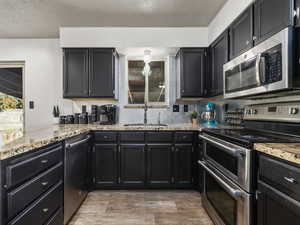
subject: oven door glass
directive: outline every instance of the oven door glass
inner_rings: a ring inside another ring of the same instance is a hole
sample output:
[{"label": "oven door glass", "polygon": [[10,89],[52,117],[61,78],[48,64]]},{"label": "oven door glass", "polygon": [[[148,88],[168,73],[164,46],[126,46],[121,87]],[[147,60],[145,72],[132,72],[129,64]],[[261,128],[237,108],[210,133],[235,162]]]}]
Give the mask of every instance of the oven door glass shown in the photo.
[{"label": "oven door glass", "polygon": [[206,173],[205,181],[205,185],[206,195],[208,200],[215,209],[218,214],[226,225],[237,225],[237,211],[238,213],[237,206],[237,200],[236,200],[229,194],[226,191],[209,173]]},{"label": "oven door glass", "polygon": [[230,93],[232,92],[246,90],[251,88],[260,86],[260,82],[258,78],[257,79],[256,68],[256,57],[255,57],[239,65],[238,65],[230,70],[225,71],[225,89],[226,93]]},{"label": "oven door glass", "polygon": [[220,165],[229,171],[236,176],[238,176],[238,158],[235,156],[214,145],[209,143],[210,142],[206,142],[206,156],[213,160],[218,164]]}]

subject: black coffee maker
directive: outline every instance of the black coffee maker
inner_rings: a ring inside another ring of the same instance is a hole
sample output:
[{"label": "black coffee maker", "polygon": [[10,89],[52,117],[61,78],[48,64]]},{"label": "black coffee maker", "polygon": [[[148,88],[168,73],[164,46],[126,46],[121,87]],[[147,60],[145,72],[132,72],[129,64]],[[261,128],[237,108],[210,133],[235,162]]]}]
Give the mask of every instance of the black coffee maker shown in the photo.
[{"label": "black coffee maker", "polygon": [[117,107],[116,105],[109,104],[105,105],[99,106],[97,113],[98,113],[98,123],[102,125],[112,125],[117,123]]}]

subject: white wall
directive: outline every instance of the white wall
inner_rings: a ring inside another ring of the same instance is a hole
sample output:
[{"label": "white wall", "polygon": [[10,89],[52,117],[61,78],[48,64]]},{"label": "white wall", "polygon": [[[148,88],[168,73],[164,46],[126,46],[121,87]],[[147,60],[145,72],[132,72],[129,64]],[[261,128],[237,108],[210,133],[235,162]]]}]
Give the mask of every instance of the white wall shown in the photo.
[{"label": "white wall", "polygon": [[209,25],[208,28],[208,38],[209,42],[208,45],[210,45],[237,17],[255,0],[228,0]]},{"label": "white wall", "polygon": [[169,28],[153,28],[137,27],[133,28],[117,27],[62,27],[60,30],[60,43],[61,47],[113,47],[117,48],[140,47],[206,47],[208,44],[208,27],[191,27]]},{"label": "white wall", "polygon": [[[62,52],[60,48],[58,39],[0,39],[0,61],[25,61],[25,71],[24,78],[25,86],[24,90],[25,104],[25,119],[26,129],[35,129],[46,126],[53,123],[52,114],[52,108],[54,104],[61,104],[60,100],[62,95]],[[35,105],[35,109],[29,109],[29,101],[34,101]]]}]

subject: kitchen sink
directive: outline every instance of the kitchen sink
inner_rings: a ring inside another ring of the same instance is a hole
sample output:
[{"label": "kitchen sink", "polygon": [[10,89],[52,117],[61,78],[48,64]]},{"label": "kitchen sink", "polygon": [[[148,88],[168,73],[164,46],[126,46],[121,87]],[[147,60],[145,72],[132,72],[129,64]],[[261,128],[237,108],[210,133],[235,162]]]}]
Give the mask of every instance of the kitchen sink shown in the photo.
[{"label": "kitchen sink", "polygon": [[124,124],[124,126],[136,126],[134,127],[141,126],[146,126],[144,127],[149,126],[153,127],[158,126],[158,127],[161,126],[165,127],[169,125],[165,124],[155,124],[151,123],[147,124],[141,123],[138,123],[134,124]]}]

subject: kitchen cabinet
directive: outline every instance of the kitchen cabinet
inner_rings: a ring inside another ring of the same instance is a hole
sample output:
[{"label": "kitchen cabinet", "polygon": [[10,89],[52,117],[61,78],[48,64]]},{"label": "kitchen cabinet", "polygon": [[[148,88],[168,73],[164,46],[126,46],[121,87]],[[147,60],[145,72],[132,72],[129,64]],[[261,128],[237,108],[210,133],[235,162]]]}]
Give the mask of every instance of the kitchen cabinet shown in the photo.
[{"label": "kitchen cabinet", "polygon": [[93,173],[94,179],[94,183],[96,187],[107,187],[114,186],[118,184],[118,151],[117,144],[95,144],[93,148],[94,170],[93,168],[94,174]]},{"label": "kitchen cabinet", "polygon": [[144,185],[145,183],[145,174],[146,170],[145,165],[145,148],[146,148],[144,144],[121,144],[120,147],[120,182],[122,185],[129,186],[133,186]]},{"label": "kitchen cabinet", "polygon": [[209,94],[210,96],[214,96],[223,95],[223,65],[228,62],[229,58],[229,34],[227,29],[222,35],[221,35],[212,43],[210,47],[211,65],[211,74],[209,78],[208,79],[208,85],[210,88]]},{"label": "kitchen cabinet", "polygon": [[298,225],[300,216],[300,202],[298,202],[286,195],[280,192],[271,186],[264,183],[258,183],[257,204],[257,225],[283,225],[281,224],[290,225]]},{"label": "kitchen cabinet", "polygon": [[175,147],[175,151],[174,158],[175,156],[174,162],[175,160],[174,167],[174,178],[175,184],[179,185],[180,186],[191,186],[193,182],[192,173],[192,158],[193,148],[192,144],[176,144]]},{"label": "kitchen cabinet", "polygon": [[246,9],[230,26],[229,30],[230,38],[230,58],[232,59],[238,56],[253,47],[253,9],[252,5]]},{"label": "kitchen cabinet", "polygon": [[89,97],[100,97],[115,98],[115,75],[118,70],[117,62],[118,60],[117,54],[114,49],[90,49],[90,55],[89,53],[90,58],[89,85],[90,90]]},{"label": "kitchen cabinet", "polygon": [[165,186],[169,186],[174,178],[172,176],[172,145],[170,144],[150,144],[147,148],[147,183],[151,186],[158,186],[160,187]]},{"label": "kitchen cabinet", "polygon": [[63,84],[64,88],[63,90],[63,94],[65,98],[72,97],[89,97],[89,67],[88,63],[89,51],[88,49],[80,49],[74,48],[76,49],[64,49],[64,54],[63,63],[64,67],[63,72]]},{"label": "kitchen cabinet", "polygon": [[300,177],[300,167],[289,162],[260,153],[258,157],[259,161],[258,180],[258,186],[256,194],[257,202],[257,225],[279,225],[283,224],[290,225],[295,225],[299,223],[300,211],[300,190],[298,181]]},{"label": "kitchen cabinet", "polygon": [[205,79],[207,66],[207,49],[203,48],[181,48],[178,52],[176,56],[177,78],[177,98],[179,99],[183,98],[198,97],[202,97],[206,95],[205,83]]},{"label": "kitchen cabinet", "polygon": [[294,26],[294,0],[256,0],[254,4],[254,34],[253,38],[255,45],[261,42],[267,38],[275,34],[285,28],[289,26]]},{"label": "kitchen cabinet", "polygon": [[[31,152],[26,153],[13,157],[7,159],[1,160],[1,197],[1,213],[0,224],[6,224],[15,225],[48,224],[54,219],[53,216],[56,212],[61,211],[63,206],[63,146],[61,142],[59,142],[35,150]],[[55,216],[55,221],[59,221],[59,224],[63,224],[63,215],[60,213]]]},{"label": "kitchen cabinet", "polygon": [[118,73],[119,69],[118,62],[118,55],[114,48],[95,48],[91,49],[85,48],[75,48],[73,49],[64,49],[63,60],[63,64],[64,68],[63,73],[63,81],[64,85],[63,94],[64,98],[117,98]]}]

